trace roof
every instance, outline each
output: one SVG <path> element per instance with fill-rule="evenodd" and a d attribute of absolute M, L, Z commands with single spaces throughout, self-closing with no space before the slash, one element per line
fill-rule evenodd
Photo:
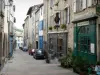
<path fill-rule="evenodd" d="M 28 15 L 36 8 L 34 7 L 38 7 L 38 8 L 42 5 L 40 4 L 32 6 L 31 6 L 28 11 L 27 14 Z"/>
<path fill-rule="evenodd" d="M 24 21 L 29 17 L 30 16 L 26 16 L 25 20 Z"/>
<path fill-rule="evenodd" d="M 35 13 L 37 13 L 39 10 L 44 4 L 42 4 L 44 3 L 40 4 L 39 8 L 37 9 Z"/>

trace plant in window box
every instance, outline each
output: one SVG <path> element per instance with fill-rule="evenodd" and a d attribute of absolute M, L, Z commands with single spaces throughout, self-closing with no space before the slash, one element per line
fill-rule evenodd
<path fill-rule="evenodd" d="M 51 27 L 50 25 L 49 30 L 52 30 L 52 26 Z"/>
<path fill-rule="evenodd" d="M 58 6 L 59 2 L 59 1 L 55 3 L 55 6 Z"/>
<path fill-rule="evenodd" d="M 61 26 L 62 27 L 60 28 L 65 30 L 66 28 L 66 24 L 62 24 Z"/>
<path fill-rule="evenodd" d="M 54 29 L 58 29 L 59 27 L 59 25 L 55 25 L 54 28 Z"/>

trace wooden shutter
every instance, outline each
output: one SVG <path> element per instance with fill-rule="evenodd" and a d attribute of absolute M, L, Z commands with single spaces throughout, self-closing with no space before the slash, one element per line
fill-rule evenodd
<path fill-rule="evenodd" d="M 60 21 L 61 19 L 61 24 L 64 24 L 64 11 L 61 11 L 61 18 Z"/>
<path fill-rule="evenodd" d="M 100 0 L 98 0 L 98 4 L 100 4 Z"/>
<path fill-rule="evenodd" d="M 53 0 L 50 0 L 50 6 L 52 9 L 53 5 Z"/>
<path fill-rule="evenodd" d="M 70 7 L 68 7 L 67 11 L 68 9 L 67 14 L 67 24 L 71 23 L 70 22 Z"/>
<path fill-rule="evenodd" d="M 83 0 L 82 5 L 82 9 L 85 9 L 86 7 L 86 1 L 88 0 Z"/>
<path fill-rule="evenodd" d="M 97 0 L 92 0 L 92 5 L 96 5 L 97 4 Z M 100 1 L 100 0 L 99 0 L 99 1 Z"/>
<path fill-rule="evenodd" d="M 73 7 L 73 11 L 76 12 L 76 0 L 74 0 Z"/>
<path fill-rule="evenodd" d="M 2 0 L 0 0 L 0 13 L 2 10 Z"/>
<path fill-rule="evenodd" d="M 87 0 L 87 5 L 88 7 L 92 6 L 92 0 Z"/>
<path fill-rule="evenodd" d="M 80 6 L 76 7 L 80 9 L 77 11 L 80 11 L 82 10 L 82 6 L 83 0 L 76 0 L 78 1 L 77 4 L 78 5 Z"/>

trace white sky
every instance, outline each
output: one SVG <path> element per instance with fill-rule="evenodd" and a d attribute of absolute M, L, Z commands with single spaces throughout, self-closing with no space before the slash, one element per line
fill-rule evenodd
<path fill-rule="evenodd" d="M 22 25 L 24 22 L 24 18 L 25 20 L 27 12 L 29 8 L 29 7 L 33 6 L 37 4 L 39 4 L 43 2 L 43 0 L 15 0 L 16 10 L 15 14 L 16 20 L 15 26 L 18 28 L 22 29 Z"/>

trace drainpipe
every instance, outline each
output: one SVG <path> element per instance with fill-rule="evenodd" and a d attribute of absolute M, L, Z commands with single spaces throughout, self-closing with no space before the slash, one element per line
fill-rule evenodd
<path fill-rule="evenodd" d="M 47 0 L 47 43 L 48 41 L 48 1 L 50 0 Z"/>

